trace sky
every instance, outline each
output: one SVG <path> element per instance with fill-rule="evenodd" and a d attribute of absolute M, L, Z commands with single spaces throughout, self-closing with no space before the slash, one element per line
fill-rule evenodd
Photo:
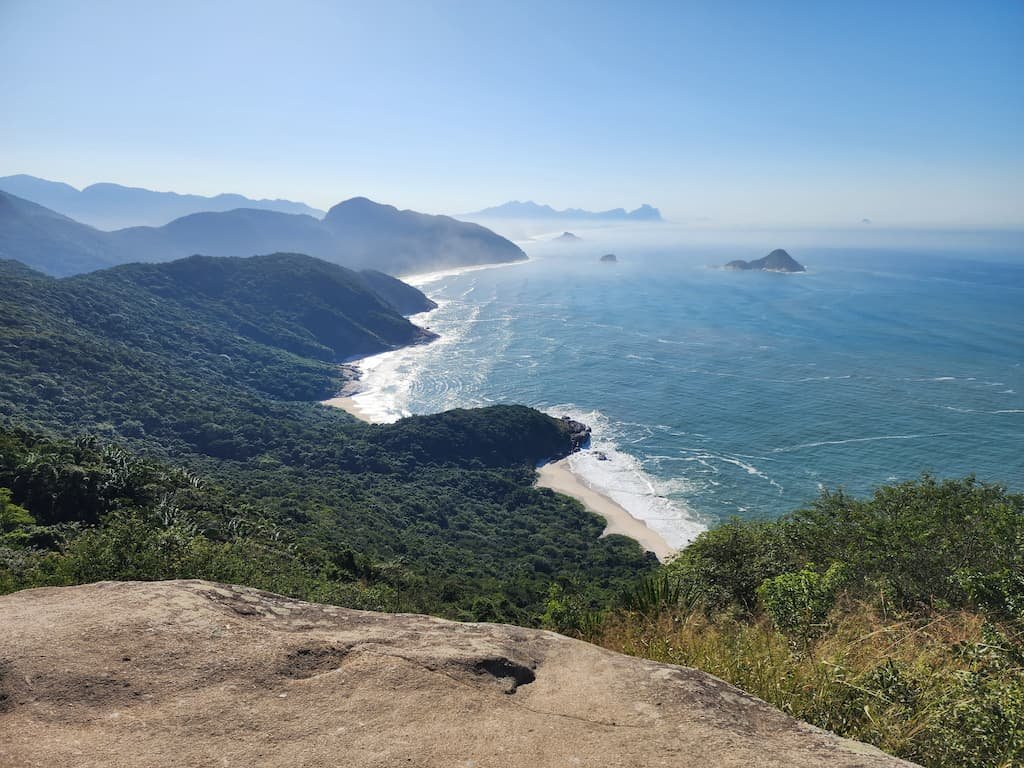
<path fill-rule="evenodd" d="M 655 205 L 671 220 L 733 226 L 849 226 L 870 218 L 873 227 L 1024 228 L 1024 1 L 958 2 L 645 2 L 346 2 L 342 0 L 129 2 L 34 0 L 0 0 L 0 175 L 27 173 L 80 186 L 100 181 L 203 194 L 226 192 L 300 200 L 322 208 L 355 195 L 434 213 L 463 213 L 514 199 L 593 209 Z"/>

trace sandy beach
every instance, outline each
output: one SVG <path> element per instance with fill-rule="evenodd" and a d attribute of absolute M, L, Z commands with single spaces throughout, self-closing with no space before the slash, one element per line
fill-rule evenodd
<path fill-rule="evenodd" d="M 619 534 L 634 539 L 646 550 L 653 552 L 663 563 L 676 552 L 659 534 L 648 527 L 644 522 L 633 517 L 623 508 L 609 498 L 593 490 L 574 474 L 568 464 L 568 458 L 540 466 L 537 470 L 539 477 L 536 486 L 550 489 L 577 499 L 589 510 L 603 517 L 606 521 L 606 527 L 602 535 Z"/>
<path fill-rule="evenodd" d="M 536 486 L 550 489 L 577 499 L 589 510 L 605 518 L 606 526 L 602 535 L 619 534 L 636 540 L 645 550 L 653 552 L 662 562 L 667 561 L 676 551 L 656 532 L 648 527 L 644 522 L 635 518 L 613 500 L 590 488 L 571 471 L 567 458 L 539 466 Z M 339 408 L 361 420 L 368 422 L 373 422 L 356 402 L 353 396 L 340 396 L 323 401 L 323 405 Z"/>
<path fill-rule="evenodd" d="M 320 402 L 323 405 L 339 408 L 362 421 L 371 422 L 367 415 L 358 405 L 355 401 L 353 396 L 338 396 Z"/>

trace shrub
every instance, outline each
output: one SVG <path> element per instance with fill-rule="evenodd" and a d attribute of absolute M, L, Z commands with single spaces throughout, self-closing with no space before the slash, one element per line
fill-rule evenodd
<path fill-rule="evenodd" d="M 846 567 L 839 563 L 833 563 L 824 574 L 806 568 L 767 579 L 758 587 L 757 594 L 767 614 L 777 628 L 795 640 L 805 642 L 821 634 L 827 627 L 826 620 L 835 602 L 837 593 L 846 578 Z"/>

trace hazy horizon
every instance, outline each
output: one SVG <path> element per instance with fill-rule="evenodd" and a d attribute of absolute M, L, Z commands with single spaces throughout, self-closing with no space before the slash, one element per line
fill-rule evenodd
<path fill-rule="evenodd" d="M 7 110 L 0 127 L 0 175 L 24 173 L 83 187 L 99 181 L 207 196 L 229 191 L 255 198 L 286 198 L 324 209 L 354 195 L 431 213 L 460 214 L 515 200 L 594 210 L 655 205 L 667 219 L 726 227 L 854 227 L 866 218 L 879 228 L 1024 229 L 1024 5 L 1008 1 L 957 7 L 948 4 L 868 4 L 838 9 L 813 5 L 705 7 L 653 3 L 642 6 L 442 4 L 380 3 L 370 8 L 348 3 L 181 3 L 159 8 L 120 1 L 92 3 L 0 1 L 0 88 Z"/>

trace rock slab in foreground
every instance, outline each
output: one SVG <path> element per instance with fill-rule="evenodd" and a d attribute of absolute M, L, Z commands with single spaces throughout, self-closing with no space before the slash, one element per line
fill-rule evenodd
<path fill-rule="evenodd" d="M 80 587 L 35 589 L 0 597 L 0 765 L 6 766 L 307 766 L 644 766 L 875 767 L 908 765 L 867 746 L 838 738 L 798 722 L 713 677 L 694 670 L 635 659 L 551 633 L 500 625 L 456 623 L 423 616 L 368 613 L 301 602 L 254 590 L 195 581 L 147 583 L 102 583 Z"/>

